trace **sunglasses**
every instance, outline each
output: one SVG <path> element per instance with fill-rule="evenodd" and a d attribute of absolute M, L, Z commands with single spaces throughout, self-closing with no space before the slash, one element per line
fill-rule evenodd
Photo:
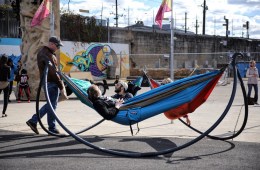
<path fill-rule="evenodd" d="M 54 43 L 58 49 L 60 49 L 60 45 L 56 43 Z"/>

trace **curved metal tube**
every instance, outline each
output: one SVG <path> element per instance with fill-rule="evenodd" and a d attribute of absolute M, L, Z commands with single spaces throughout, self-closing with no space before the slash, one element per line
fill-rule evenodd
<path fill-rule="evenodd" d="M 46 71 L 46 67 L 44 73 L 42 76 L 40 80 L 39 86 L 37 91 L 36 100 L 36 112 L 38 119 L 38 121 L 42 129 L 48 134 L 53 136 L 62 137 L 67 137 L 71 135 L 59 134 L 53 133 L 46 128 L 43 124 L 40 117 L 39 108 L 39 102 L 41 89 L 43 82 L 47 82 L 47 77 L 48 73 Z M 74 133 L 77 134 L 77 135 L 87 131 L 95 127 L 100 124 L 104 121 L 105 121 L 105 119 L 101 119 L 101 120 L 90 126 L 77 132 Z M 47 87 L 47 83 L 45 83 L 46 88 Z M 47 65 L 46 66 L 47 68 Z"/>
<path fill-rule="evenodd" d="M 207 137 L 215 140 L 227 140 L 232 139 L 236 137 L 240 134 L 241 134 L 245 127 L 247 123 L 248 117 L 248 104 L 246 92 L 244 84 L 240 74 L 237 68 L 236 70 L 238 77 L 238 78 L 240 82 L 241 89 L 243 94 L 245 110 L 245 114 L 243 122 L 239 130 L 235 133 L 230 136 L 224 137 L 219 137 L 215 136 L 207 135 Z M 193 130 L 200 134 L 204 133 L 195 128 L 191 126 L 190 126 L 180 118 L 179 119 L 180 121 L 188 127 Z M 235 73 L 235 68 L 234 71 Z"/>
<path fill-rule="evenodd" d="M 120 156 L 131 157 L 143 157 L 156 156 L 171 153 L 185 148 L 192 145 L 202 139 L 214 130 L 226 116 L 234 100 L 235 95 L 237 86 L 237 74 L 238 73 L 234 72 L 234 82 L 232 91 L 231 96 L 228 103 L 226 108 L 222 114 L 216 122 L 206 131 L 196 138 L 182 145 L 160 151 L 154 152 L 146 152 L 142 153 L 140 152 L 136 152 L 118 151 L 97 146 L 87 141 L 69 130 L 61 121 L 56 114 L 52 106 L 51 105 L 50 100 L 48 94 L 46 80 L 45 83 L 45 91 L 47 102 L 50 106 L 55 117 L 57 121 L 63 129 L 75 139 L 80 142 L 94 149 L 107 153 Z M 243 55 L 240 53 L 235 53 L 233 56 L 232 66 L 235 68 L 235 60 L 237 55 Z M 46 68 L 45 72 L 48 72 L 48 68 Z"/>

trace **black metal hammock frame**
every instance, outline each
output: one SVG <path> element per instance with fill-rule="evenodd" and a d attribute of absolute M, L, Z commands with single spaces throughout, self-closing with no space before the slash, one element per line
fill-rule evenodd
<path fill-rule="evenodd" d="M 193 130 L 199 133 L 200 135 L 194 139 L 179 146 L 175 146 L 171 148 L 162 150 L 161 151 L 147 152 L 120 151 L 115 150 L 111 149 L 108 149 L 95 145 L 79 136 L 79 134 L 84 132 L 98 125 L 104 121 L 104 118 L 91 126 L 79 131 L 75 133 L 69 130 L 61 121 L 57 115 L 51 104 L 47 88 L 47 84 L 48 66 L 45 67 L 44 74 L 41 78 L 39 86 L 37 93 L 36 102 L 36 112 L 38 117 L 39 123 L 43 130 L 50 135 L 59 137 L 63 137 L 72 136 L 76 140 L 92 148 L 100 151 L 106 153 L 119 156 L 130 157 L 148 157 L 162 155 L 175 152 L 190 146 L 194 144 L 202 139 L 207 136 L 212 139 L 219 140 L 227 140 L 232 139 L 238 136 L 244 129 L 246 125 L 248 117 L 248 104 L 247 99 L 246 92 L 243 81 L 236 67 L 236 57 L 240 56 L 244 57 L 242 53 L 233 53 L 232 59 L 230 63 L 232 67 L 233 71 L 233 75 L 234 77 L 232 90 L 230 98 L 225 109 L 221 115 L 216 121 L 209 129 L 204 132 L 202 132 L 193 127 L 188 125 L 181 119 L 178 120 L 185 124 Z M 245 114 L 243 122 L 239 130 L 229 136 L 225 137 L 220 137 L 208 135 L 222 122 L 231 107 L 235 97 L 237 86 L 237 79 L 239 79 L 243 95 L 244 101 L 244 108 Z M 60 126 L 69 134 L 67 135 L 62 135 L 53 133 L 46 129 L 41 121 L 39 111 L 39 101 L 41 88 L 44 83 L 44 89 L 47 102 L 52 111 L 52 112 Z"/>

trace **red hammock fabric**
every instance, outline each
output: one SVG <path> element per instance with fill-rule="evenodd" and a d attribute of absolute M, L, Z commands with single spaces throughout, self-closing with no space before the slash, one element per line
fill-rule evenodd
<path fill-rule="evenodd" d="M 176 108 L 170 110 L 164 113 L 165 116 L 169 119 L 174 120 L 172 119 L 177 119 L 186 115 L 189 113 L 191 113 L 202 104 L 205 102 L 213 90 L 214 88 L 221 76 L 221 73 L 220 75 L 216 77 L 209 83 L 207 85 L 191 102 L 187 103 L 184 104 Z M 149 79 L 151 88 L 155 88 L 161 86 L 155 80 L 151 79 Z"/>

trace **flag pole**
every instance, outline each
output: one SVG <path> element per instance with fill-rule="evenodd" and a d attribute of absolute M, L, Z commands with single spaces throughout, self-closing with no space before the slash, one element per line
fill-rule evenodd
<path fill-rule="evenodd" d="M 53 5 L 53 1 L 50 1 L 50 37 L 54 36 L 55 35 L 54 28 L 54 24 L 55 26 L 54 22 L 54 18 Z"/>
<path fill-rule="evenodd" d="M 170 76 L 173 81 L 174 81 L 174 27 L 173 12 L 173 0 L 171 0 L 171 27 L 170 25 L 171 33 L 171 43 L 170 48 L 171 46 L 170 59 Z"/>

